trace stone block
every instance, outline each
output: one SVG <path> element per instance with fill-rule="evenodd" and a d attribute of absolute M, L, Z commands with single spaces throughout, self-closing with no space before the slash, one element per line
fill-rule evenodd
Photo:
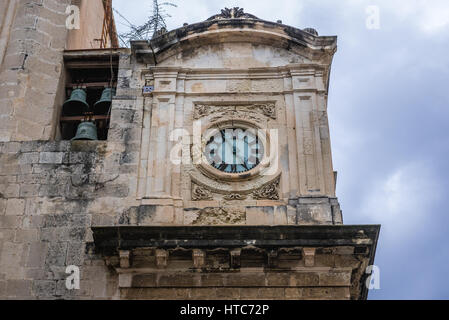
<path fill-rule="evenodd" d="M 6 213 L 7 201 L 6 199 L 0 198 L 0 216 L 5 214 Z"/>
<path fill-rule="evenodd" d="M 54 297 L 56 292 L 56 281 L 46 280 L 37 280 L 33 282 L 32 290 L 34 295 L 41 298 L 41 297 L 45 298 L 46 297 Z"/>
<path fill-rule="evenodd" d="M 38 233 L 37 229 L 27 230 L 20 230 L 20 229 L 16 231 L 15 240 L 15 242 L 22 243 L 30 243 L 38 240 Z"/>
<path fill-rule="evenodd" d="M 332 269 L 335 265 L 335 261 L 336 255 L 330 254 L 319 254 L 315 255 L 315 266 L 320 267 L 332 267 Z"/>
<path fill-rule="evenodd" d="M 216 295 L 216 298 L 220 300 L 225 299 L 229 299 L 236 300 L 240 298 L 240 289 L 238 288 L 222 288 L 218 287 L 215 291 Z"/>
<path fill-rule="evenodd" d="M 285 225 L 288 223 L 287 208 L 286 206 L 276 206 L 274 211 L 274 215 L 273 222 L 275 225 Z"/>
<path fill-rule="evenodd" d="M 214 288 L 191 288 L 190 291 L 190 299 L 197 300 L 211 300 L 216 299 L 216 289 Z"/>
<path fill-rule="evenodd" d="M 48 247 L 48 243 L 42 242 L 33 242 L 35 243 L 31 243 L 26 264 L 27 267 L 38 268 L 39 268 L 43 267 L 45 263 L 45 259 L 47 255 Z"/>
<path fill-rule="evenodd" d="M 157 287 L 157 274 L 155 273 L 150 273 L 152 274 L 148 274 L 136 275 L 131 278 L 131 282 L 130 286 L 134 288 L 155 287 Z M 122 280 L 122 275 L 120 275 L 120 280 Z"/>
<path fill-rule="evenodd" d="M 0 280 L 0 299 L 4 299 L 6 296 L 6 286 L 7 282 L 2 280 L 1 282 Z"/>
<path fill-rule="evenodd" d="M 31 295 L 31 291 L 32 281 L 30 280 L 9 280 L 7 281 L 6 292 L 6 296 L 9 297 L 30 297 Z"/>
<path fill-rule="evenodd" d="M 9 184 L 2 193 L 3 193 L 4 197 L 9 198 L 18 198 L 20 195 L 20 185 L 18 184 Z"/>
<path fill-rule="evenodd" d="M 25 210 L 25 200 L 21 199 L 8 199 L 7 204 L 6 211 L 6 215 L 15 216 L 20 216 L 24 214 Z"/>
<path fill-rule="evenodd" d="M 182 274 L 165 274 L 161 273 L 159 277 L 158 282 L 158 286 L 163 287 L 194 287 L 197 283 L 197 279 L 194 278 L 196 277 L 190 276 L 186 276 Z"/>
<path fill-rule="evenodd" d="M 273 225 L 274 223 L 274 207 L 261 207 L 257 206 L 255 207 L 247 207 L 246 210 L 246 224 L 249 225 Z"/>
<path fill-rule="evenodd" d="M 272 287 L 285 287 L 289 286 L 290 282 L 290 275 L 287 273 L 267 273 L 266 277 L 267 281 L 267 286 Z"/>
<path fill-rule="evenodd" d="M 42 123 L 38 123 L 22 118 L 18 118 L 17 132 L 13 135 L 13 139 L 18 141 L 37 140 L 43 139 L 43 136 L 44 128 Z"/>
<path fill-rule="evenodd" d="M 265 286 L 266 281 L 265 279 L 265 275 L 262 273 L 236 273 L 234 274 L 228 274 L 227 277 L 226 282 L 225 282 L 227 286 L 238 287 L 261 287 Z"/>
<path fill-rule="evenodd" d="M 240 297 L 242 300 L 255 299 L 253 300 L 259 299 L 259 288 L 240 288 Z"/>
<path fill-rule="evenodd" d="M 290 285 L 296 287 L 317 286 L 319 285 L 319 275 L 315 273 L 309 272 L 295 272 L 290 275 Z"/>
<path fill-rule="evenodd" d="M 285 298 L 288 299 L 296 300 L 302 298 L 303 294 L 303 289 L 301 288 L 285 288 Z"/>
<path fill-rule="evenodd" d="M 190 293 L 190 289 L 184 288 L 186 289 L 162 288 L 140 289 L 129 288 L 131 289 L 121 289 L 121 296 L 126 299 L 135 300 L 166 300 L 168 296 L 171 299 L 189 299 Z"/>
<path fill-rule="evenodd" d="M 345 272 L 343 271 L 331 271 L 319 274 L 319 282 L 320 286 L 350 286 L 351 284 L 351 271 L 353 270 L 350 270 Z"/>
<path fill-rule="evenodd" d="M 25 153 L 20 156 L 19 160 L 19 164 L 31 164 L 38 163 L 39 161 L 39 153 L 37 152 L 33 152 L 29 153 Z"/>
<path fill-rule="evenodd" d="M 224 275 L 220 273 L 209 273 L 207 274 L 202 274 L 201 277 L 201 282 L 202 286 L 207 287 L 221 287 L 224 285 L 225 275 Z"/>
<path fill-rule="evenodd" d="M 26 279 L 44 279 L 46 278 L 46 274 L 45 269 L 41 268 L 26 268 L 26 272 L 25 275 Z"/>
<path fill-rule="evenodd" d="M 69 242 L 68 246 L 67 255 L 67 259 L 66 264 L 68 265 L 72 265 L 81 266 L 83 262 L 85 245 L 83 242 Z"/>
<path fill-rule="evenodd" d="M 21 217 L 19 216 L 0 216 L 0 229 L 17 228 L 21 223 Z"/>
<path fill-rule="evenodd" d="M 48 249 L 48 250 L 45 263 L 47 266 L 65 266 L 67 251 L 67 242 L 57 242 L 55 243 L 51 243 Z"/>
<path fill-rule="evenodd" d="M 29 184 L 27 185 L 21 185 L 20 188 L 20 197 L 22 198 L 26 198 L 35 197 L 39 195 L 40 184 Z"/>
<path fill-rule="evenodd" d="M 40 154 L 39 163 L 44 164 L 62 164 L 64 156 L 64 153 L 62 152 L 41 152 Z"/>
<path fill-rule="evenodd" d="M 37 154 L 37 163 L 39 158 L 38 152 L 40 149 L 42 145 L 42 142 L 40 141 L 23 141 L 25 142 L 21 142 L 20 152 L 23 154 L 27 153 L 34 154 L 32 155 Z"/>
<path fill-rule="evenodd" d="M 261 288 L 259 289 L 258 298 L 261 299 L 274 299 L 283 300 L 285 296 L 285 289 L 283 288 Z"/>

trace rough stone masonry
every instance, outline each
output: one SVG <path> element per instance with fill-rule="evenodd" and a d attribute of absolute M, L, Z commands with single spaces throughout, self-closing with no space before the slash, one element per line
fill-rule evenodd
<path fill-rule="evenodd" d="M 319 36 L 314 29 L 300 29 L 260 19 L 238 8 L 228 9 L 204 21 L 161 34 L 150 41 L 134 41 L 129 49 L 65 50 L 70 32 L 65 29 L 66 8 L 72 1 L 51 0 L 31 1 L 10 0 L 0 3 L 0 44 L 6 44 L 0 55 L 0 298 L 19 299 L 367 299 L 366 268 L 373 264 L 380 226 L 345 226 L 335 193 L 336 175 L 333 171 L 327 109 L 330 66 L 336 48 L 336 37 Z M 116 95 L 113 100 L 107 141 L 61 141 L 59 119 L 66 94 L 67 62 L 82 64 L 111 56 L 119 61 Z M 230 128 L 268 130 L 270 138 L 263 147 L 278 152 L 266 164 L 243 173 L 219 171 L 208 162 L 193 162 L 194 128 L 199 122 L 200 130 Z M 81 275 L 79 289 L 71 290 L 66 287 L 67 266 L 78 266 Z M 170 157 L 175 147 L 180 147 L 177 154 L 192 161 L 174 162 Z M 176 140 L 171 133 L 178 128 L 185 140 Z"/>

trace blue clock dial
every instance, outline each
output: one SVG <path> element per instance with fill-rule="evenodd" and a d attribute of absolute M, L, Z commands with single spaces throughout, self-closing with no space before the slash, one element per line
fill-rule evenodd
<path fill-rule="evenodd" d="M 210 165 L 223 172 L 228 173 L 241 173 L 249 171 L 258 166 L 261 161 L 264 151 L 262 143 L 260 142 L 255 130 L 249 129 L 231 128 L 221 130 L 211 137 L 207 143 L 205 153 L 205 155 Z"/>

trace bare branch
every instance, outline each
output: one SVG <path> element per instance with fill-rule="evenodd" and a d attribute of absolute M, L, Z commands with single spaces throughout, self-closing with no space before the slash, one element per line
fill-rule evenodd
<path fill-rule="evenodd" d="M 128 27 L 128 31 L 123 33 L 119 34 L 119 38 L 122 43 L 128 46 L 130 41 L 135 40 L 150 40 L 156 36 L 166 32 L 167 27 L 166 22 L 166 18 L 170 18 L 172 16 L 166 12 L 166 7 L 177 7 L 175 3 L 167 2 L 159 3 L 159 0 L 153 0 L 153 6 L 152 11 L 145 24 L 137 26 L 132 23 L 119 12 L 115 8 L 114 10 L 117 14 L 126 24 L 123 24 Z"/>

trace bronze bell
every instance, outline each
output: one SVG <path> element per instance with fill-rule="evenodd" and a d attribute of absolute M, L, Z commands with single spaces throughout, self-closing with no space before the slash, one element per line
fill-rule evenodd
<path fill-rule="evenodd" d="M 78 127 L 76 136 L 71 140 L 98 140 L 97 129 L 95 123 L 91 122 L 82 122 Z"/>
<path fill-rule="evenodd" d="M 94 108 L 94 114 L 97 115 L 104 114 L 108 113 L 112 103 L 112 98 L 115 93 L 115 89 L 111 88 L 105 88 L 102 93 L 101 97 L 99 101 L 95 103 Z"/>
<path fill-rule="evenodd" d="M 86 90 L 82 89 L 74 89 L 71 94 L 71 96 L 63 105 L 63 115 L 68 116 L 73 116 L 82 115 L 87 112 L 88 112 L 89 106 L 86 100 L 87 96 Z"/>

